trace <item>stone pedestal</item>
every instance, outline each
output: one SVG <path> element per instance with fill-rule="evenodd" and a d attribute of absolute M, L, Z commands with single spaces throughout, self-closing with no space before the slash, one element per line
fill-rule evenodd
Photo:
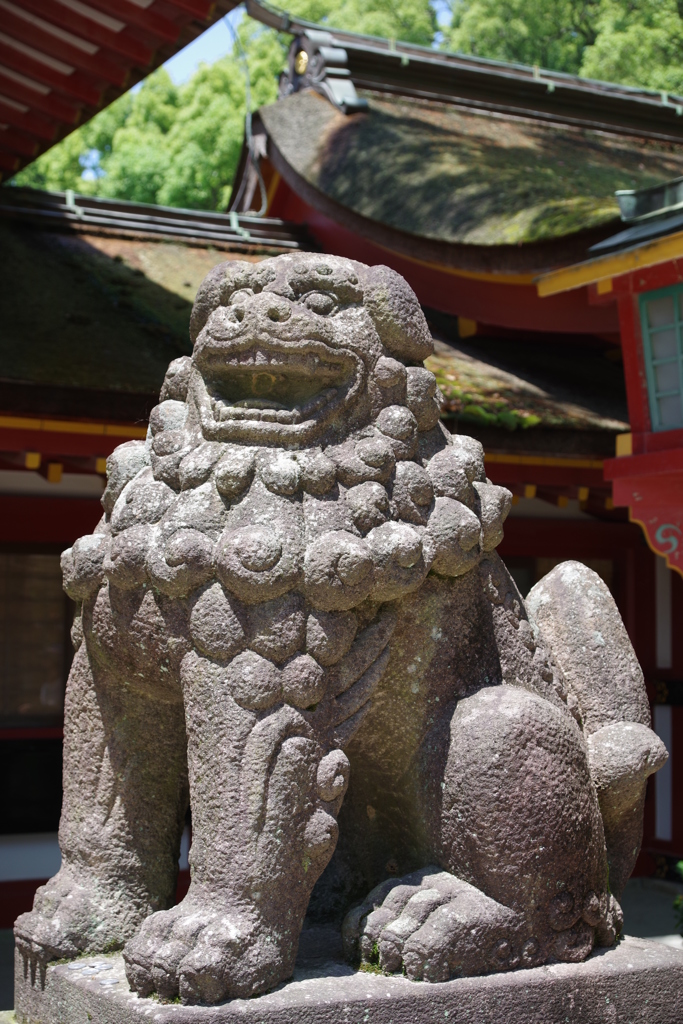
<path fill-rule="evenodd" d="M 88 957 L 78 961 L 81 971 L 66 963 L 49 966 L 43 980 L 25 978 L 21 959 L 17 956 L 16 1019 L 19 1024 L 106 1024 L 270 1024 L 438 1024 L 614 1024 L 679 1024 L 683 1019 L 683 952 L 651 941 L 627 937 L 615 948 L 599 951 L 583 963 L 555 965 L 433 984 L 412 982 L 402 977 L 356 972 L 338 958 L 325 935 L 305 934 L 303 947 L 293 979 L 261 997 L 209 1007 L 165 1005 L 129 992 L 120 955 Z M 88 964 L 107 964 L 107 970 L 92 971 Z"/>

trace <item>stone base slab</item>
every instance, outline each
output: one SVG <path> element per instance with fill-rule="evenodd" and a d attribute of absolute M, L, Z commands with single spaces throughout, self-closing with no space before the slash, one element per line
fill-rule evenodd
<path fill-rule="evenodd" d="M 616 948 L 598 951 L 583 964 L 562 964 L 434 984 L 412 982 L 405 978 L 356 971 L 339 961 L 301 957 L 293 978 L 266 995 L 246 1000 L 234 1000 L 215 1007 L 184 1006 L 143 999 L 129 991 L 121 955 L 82 958 L 77 964 L 106 963 L 110 969 L 83 973 L 65 964 L 49 965 L 43 979 L 25 978 L 21 958 L 16 954 L 16 1020 L 22 1024 L 233 1024 L 435 1024 L 631 1024 L 680 1024 L 683 1020 L 683 952 L 649 940 L 626 937 Z"/>

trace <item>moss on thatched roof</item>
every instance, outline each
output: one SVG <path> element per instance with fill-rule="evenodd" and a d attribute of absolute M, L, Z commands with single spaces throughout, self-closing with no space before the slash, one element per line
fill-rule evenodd
<path fill-rule="evenodd" d="M 285 160 L 314 187 L 356 213 L 393 228 L 436 241 L 484 246 L 513 245 L 551 240 L 601 226 L 619 217 L 614 190 L 655 184 L 683 174 L 683 147 L 498 114 L 479 113 L 447 104 L 364 93 L 370 104 L 367 112 L 346 116 L 317 94 L 307 90 L 286 97 L 259 111 L 267 131 Z"/>
<path fill-rule="evenodd" d="M 537 427 L 616 432 L 628 430 L 626 403 L 621 365 L 613 358 L 620 351 L 612 346 L 606 349 L 565 347 L 555 339 L 553 344 L 543 347 L 538 341 L 526 343 L 486 339 L 468 339 L 473 343 L 452 345 L 435 340 L 435 353 L 425 363 L 434 372 L 444 397 L 444 415 L 468 424 L 512 430 L 532 430 Z"/>
<path fill-rule="evenodd" d="M 189 319 L 195 292 L 208 270 L 231 255 L 221 251 L 176 243 L 140 241 L 99 236 L 71 236 L 38 231 L 24 225 L 0 221 L 0 378 L 61 387 L 131 392 L 144 394 L 158 392 L 169 361 L 190 351 Z"/>

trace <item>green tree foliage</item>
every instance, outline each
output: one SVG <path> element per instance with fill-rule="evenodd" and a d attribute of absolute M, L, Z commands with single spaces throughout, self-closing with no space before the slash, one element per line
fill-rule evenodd
<path fill-rule="evenodd" d="M 674 92 L 683 93 L 683 0 L 450 0 L 452 14 L 451 23 L 444 33 L 444 46 L 479 56 L 540 66 L 602 80 Z"/>
<path fill-rule="evenodd" d="M 226 205 L 243 138 L 246 103 L 244 74 L 236 52 L 210 65 L 202 65 L 187 83 L 176 87 L 163 67 L 150 75 L 136 93 L 128 93 L 34 162 L 15 178 L 16 183 L 56 190 L 68 188 L 96 195 L 166 205 L 219 210 Z M 247 56 L 252 86 L 252 104 L 257 106 L 274 101 L 277 91 L 277 74 L 283 64 L 283 45 L 275 33 L 246 18 L 238 28 Z M 96 177 L 82 178 L 83 169 L 95 163 Z"/>
<path fill-rule="evenodd" d="M 437 27 L 435 12 L 428 0 L 278 0 L 279 6 L 284 7 L 289 13 L 309 21 L 363 34 L 396 39 L 431 47 Z"/>
<path fill-rule="evenodd" d="M 15 177 L 15 183 L 56 190 L 69 188 L 102 196 L 202 209 L 225 209 L 243 139 L 246 96 L 239 46 L 232 53 L 211 65 L 202 65 L 187 83 L 176 87 L 162 68 L 149 77 L 136 93 L 129 93 L 59 143 Z M 683 0 L 449 0 L 452 17 L 443 34 L 443 45 L 469 54 L 544 67 L 621 83 L 683 93 Z M 433 0 L 279 0 L 290 13 L 309 21 L 367 34 L 432 45 L 437 28 Z M 254 109 L 274 100 L 290 39 L 244 16 L 237 29 L 249 65 Z M 94 168 L 94 175 L 83 177 L 84 168 Z"/>
<path fill-rule="evenodd" d="M 595 22 L 601 0 L 452 0 L 452 19 L 450 27 L 444 31 L 445 44 L 448 48 L 478 56 L 577 73 L 580 69 L 584 49 L 595 42 L 596 34 Z"/>
<path fill-rule="evenodd" d="M 164 68 L 153 73 L 136 93 L 128 93 L 39 158 L 15 177 L 14 183 L 51 190 L 67 189 L 107 197 L 200 209 L 224 209 L 229 201 L 230 189 L 243 140 L 246 105 L 245 80 L 237 44 L 231 54 L 210 65 L 202 65 L 185 85 L 175 86 Z M 377 35 L 393 37 L 430 45 L 437 24 L 428 0 L 292 0 L 284 6 L 303 19 Z M 276 100 L 277 78 L 284 66 L 290 37 L 279 34 L 244 16 L 237 29 L 249 68 L 253 109 Z M 95 176 L 81 177 L 89 167 Z"/>
<path fill-rule="evenodd" d="M 585 50 L 580 73 L 588 77 L 683 94 L 683 0 L 633 0 L 627 3 L 622 0 L 602 0 L 597 25 L 597 35 L 594 43 Z"/>

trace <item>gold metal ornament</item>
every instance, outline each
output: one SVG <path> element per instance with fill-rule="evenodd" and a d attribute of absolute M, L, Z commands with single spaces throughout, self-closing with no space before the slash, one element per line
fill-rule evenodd
<path fill-rule="evenodd" d="M 308 65 L 309 59 L 308 53 L 304 50 L 300 50 L 295 57 L 294 66 L 294 70 L 297 75 L 303 75 L 306 71 Z"/>

